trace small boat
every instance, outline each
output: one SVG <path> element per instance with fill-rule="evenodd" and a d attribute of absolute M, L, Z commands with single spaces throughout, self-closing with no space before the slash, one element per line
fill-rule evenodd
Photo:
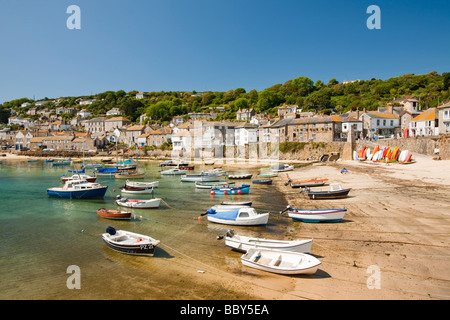
<path fill-rule="evenodd" d="M 220 205 L 235 205 L 250 206 L 252 205 L 252 201 L 233 202 L 228 201 L 224 201 L 220 203 L 222 204 Z"/>
<path fill-rule="evenodd" d="M 94 170 L 94 174 L 98 176 L 104 176 L 115 177 L 115 174 L 119 172 L 118 167 L 96 167 Z"/>
<path fill-rule="evenodd" d="M 35 162 L 39 161 L 39 159 L 28 159 L 27 162 Z"/>
<path fill-rule="evenodd" d="M 50 158 L 48 158 L 43 161 L 46 163 L 50 163 L 54 162 L 54 159 Z"/>
<path fill-rule="evenodd" d="M 140 200 L 123 198 L 119 196 L 117 196 L 116 204 L 120 206 L 132 208 L 143 209 L 155 209 L 159 208 L 160 203 L 161 199 L 157 198 L 145 200 Z"/>
<path fill-rule="evenodd" d="M 277 167 L 271 167 L 272 171 L 275 172 L 283 172 L 290 171 L 294 170 L 294 165 L 282 164 L 284 165 L 281 165 Z"/>
<path fill-rule="evenodd" d="M 322 191 L 311 191 L 308 186 L 305 189 L 310 199 L 336 199 L 343 198 L 347 197 L 349 192 L 350 192 L 351 188 L 342 189 L 342 186 L 339 184 L 331 184 L 330 186 L 330 190 Z"/>
<path fill-rule="evenodd" d="M 286 209 L 279 213 L 287 211 L 290 218 L 294 221 L 298 221 L 314 223 L 321 222 L 337 222 L 341 221 L 345 214 L 347 210 L 346 208 L 340 209 L 297 209 L 293 208 L 289 205 Z"/>
<path fill-rule="evenodd" d="M 235 185 L 235 182 L 215 182 L 205 183 L 197 181 L 195 183 L 195 187 L 199 189 L 209 189 L 222 187 L 223 188 L 230 187 Z"/>
<path fill-rule="evenodd" d="M 155 188 L 157 188 L 159 184 L 159 182 L 158 181 L 150 182 L 131 181 L 129 181 L 128 179 L 125 184 L 129 187 L 146 188 L 150 187 Z"/>
<path fill-rule="evenodd" d="M 233 175 L 228 175 L 228 178 L 231 179 L 250 179 L 252 176 L 252 174 L 235 174 Z"/>
<path fill-rule="evenodd" d="M 139 194 L 149 194 L 153 193 L 153 187 L 133 187 L 125 185 L 120 188 L 122 193 Z"/>
<path fill-rule="evenodd" d="M 160 172 L 162 176 L 163 175 L 185 175 L 186 173 L 186 171 L 179 168 L 171 168 L 173 169 L 164 170 Z"/>
<path fill-rule="evenodd" d="M 272 179 L 264 179 L 260 180 L 253 180 L 252 183 L 255 184 L 260 184 L 271 185 L 272 183 Z"/>
<path fill-rule="evenodd" d="M 257 175 L 261 177 L 265 177 L 269 178 L 278 176 L 278 173 L 261 173 Z"/>
<path fill-rule="evenodd" d="M 155 239 L 148 236 L 121 230 L 116 231 L 113 227 L 109 227 L 106 229 L 106 233 L 102 234 L 102 238 L 107 245 L 112 249 L 119 252 L 127 254 L 136 255 L 140 255 L 153 256 L 156 248 L 160 241 Z"/>
<path fill-rule="evenodd" d="M 225 236 L 225 245 L 237 251 L 246 252 L 250 249 L 253 248 L 269 249 L 276 250 L 297 252 L 304 253 L 309 253 L 311 249 L 313 239 L 309 239 L 301 240 L 300 239 L 288 241 L 289 240 L 282 240 L 259 238 L 251 237 L 240 235 L 234 234 L 233 230 L 228 230 Z"/>
<path fill-rule="evenodd" d="M 119 172 L 115 174 L 115 178 L 118 179 L 127 179 L 132 178 L 136 179 L 140 178 L 144 178 L 145 174 L 145 172 L 131 171 L 122 171 L 124 172 Z"/>
<path fill-rule="evenodd" d="M 97 210 L 97 214 L 102 217 L 105 218 L 109 219 L 122 220 L 126 220 L 131 219 L 131 211 L 112 209 L 101 208 Z"/>
<path fill-rule="evenodd" d="M 186 175 L 182 177 L 181 176 L 181 181 L 188 182 L 198 182 L 196 181 L 203 182 L 211 182 L 220 181 L 220 176 L 214 174 L 202 173 L 203 174 L 193 175 Z"/>
<path fill-rule="evenodd" d="M 243 265 L 265 271 L 280 274 L 286 274 L 290 275 L 297 274 L 313 274 L 317 271 L 318 267 L 321 263 L 319 260 L 311 255 L 303 253 L 256 248 L 250 248 L 245 254 L 241 256 L 241 261 Z"/>
<path fill-rule="evenodd" d="M 245 206 L 246 207 L 236 208 L 232 210 L 223 211 L 214 209 L 212 208 L 207 210 L 203 215 L 207 215 L 209 221 L 216 223 L 222 224 L 233 225 L 250 226 L 259 225 L 266 225 L 269 217 L 269 213 L 263 213 L 261 214 L 257 213 L 255 209 L 251 207 Z"/>
<path fill-rule="evenodd" d="M 113 161 L 113 158 L 103 158 L 102 157 L 101 162 L 108 163 L 109 163 Z"/>
<path fill-rule="evenodd" d="M 69 180 L 71 181 L 66 181 L 64 185 L 59 187 L 48 188 L 47 191 L 48 195 L 57 197 L 66 198 L 75 198 L 79 199 L 92 198 L 103 198 L 107 190 L 108 186 L 103 186 L 97 183 L 92 183 L 85 180 Z"/>
<path fill-rule="evenodd" d="M 232 187 L 216 188 L 212 188 L 210 193 L 213 195 L 225 195 L 244 194 L 248 194 L 250 189 L 250 185 L 247 185 L 243 184 L 239 187 Z"/>
<path fill-rule="evenodd" d="M 206 162 L 203 164 L 208 165 L 214 165 L 215 162 L 213 161 L 211 162 Z"/>
<path fill-rule="evenodd" d="M 327 178 L 317 178 L 313 179 L 306 180 L 292 181 L 290 180 L 288 181 L 292 188 L 308 187 L 321 186 L 325 184 L 328 180 Z"/>
<path fill-rule="evenodd" d="M 67 176 L 63 175 L 61 178 L 61 179 L 63 182 L 75 180 L 85 180 L 89 182 L 95 182 L 97 178 L 97 177 L 94 176 L 94 177 L 84 174 L 74 174 L 71 176 Z"/>

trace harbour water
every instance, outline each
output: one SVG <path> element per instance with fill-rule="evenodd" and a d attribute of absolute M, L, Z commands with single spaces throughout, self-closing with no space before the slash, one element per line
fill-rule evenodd
<path fill-rule="evenodd" d="M 210 195 L 209 190 L 196 189 L 193 183 L 180 181 L 180 176 L 161 176 L 158 162 L 153 161 L 139 162 L 146 172 L 145 181 L 160 181 L 154 196 L 164 199 L 160 208 L 155 210 L 133 209 L 134 218 L 130 221 L 114 221 L 101 218 L 95 212 L 100 208 L 118 208 L 114 202 L 125 180 L 98 176 L 97 182 L 109 186 L 104 199 L 60 199 L 47 196 L 46 188 L 61 185 L 60 177 L 73 167 L 55 167 L 42 161 L 35 162 L 19 161 L 4 161 L 0 166 L 0 196 L 1 200 L 0 221 L 0 299 L 209 299 L 241 299 L 252 298 L 251 293 L 238 295 L 235 289 L 219 281 L 221 273 L 231 273 L 238 279 L 245 268 L 240 263 L 240 253 L 232 251 L 216 238 L 231 228 L 237 233 L 269 238 L 283 238 L 290 221 L 279 213 L 286 205 L 282 196 L 271 186 L 251 184 L 251 179 L 235 180 L 236 184 L 246 183 L 251 185 L 250 193 L 246 195 L 226 196 Z M 210 223 L 205 216 L 199 220 L 200 214 L 224 200 L 233 201 L 251 200 L 258 212 L 271 212 L 268 225 L 253 227 L 235 227 Z M 148 235 L 161 241 L 153 257 L 138 257 L 118 253 L 108 248 L 103 242 L 101 236 L 108 226 Z M 71 276 L 68 266 L 79 266 L 81 289 L 68 289 L 67 280 Z M 259 169 L 244 170 L 253 174 L 253 180 L 258 175 Z M 197 173 L 210 167 L 197 166 L 192 173 Z"/>

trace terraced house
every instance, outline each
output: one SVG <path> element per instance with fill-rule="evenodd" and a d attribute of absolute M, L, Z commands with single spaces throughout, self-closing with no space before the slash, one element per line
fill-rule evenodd
<path fill-rule="evenodd" d="M 297 119 L 291 119 L 287 126 L 286 141 L 301 142 L 329 142 L 341 140 L 342 126 L 342 117 L 333 115 L 331 116 L 316 117 Z"/>

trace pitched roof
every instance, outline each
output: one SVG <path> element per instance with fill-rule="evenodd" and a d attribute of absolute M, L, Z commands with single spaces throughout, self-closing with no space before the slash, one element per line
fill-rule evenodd
<path fill-rule="evenodd" d="M 450 108 L 450 101 L 449 101 L 445 103 L 444 103 L 436 108 L 439 108 L 437 109 L 446 108 Z"/>
<path fill-rule="evenodd" d="M 426 110 L 419 115 L 412 119 L 411 121 L 424 121 L 435 120 L 437 117 L 436 112 L 436 108 L 431 108 Z"/>
<path fill-rule="evenodd" d="M 384 113 L 376 111 L 369 111 L 365 113 L 371 117 L 376 118 L 384 118 L 393 119 L 397 119 L 399 118 L 398 115 L 389 113 Z"/>

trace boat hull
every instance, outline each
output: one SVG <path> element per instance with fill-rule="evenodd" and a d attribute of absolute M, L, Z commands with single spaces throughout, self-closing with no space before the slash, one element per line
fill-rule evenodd
<path fill-rule="evenodd" d="M 327 199 L 335 199 L 346 198 L 351 189 L 352 188 L 347 188 L 349 189 L 344 189 L 333 191 L 309 191 L 308 194 L 309 198 L 314 200 Z"/>
<path fill-rule="evenodd" d="M 108 247 L 118 252 L 126 254 L 134 255 L 153 256 L 156 248 L 159 243 L 159 241 L 146 236 L 136 234 L 127 232 L 128 233 L 124 233 L 120 230 L 117 235 L 110 236 L 112 235 L 106 233 L 102 235 L 102 239 Z"/>
<path fill-rule="evenodd" d="M 298 181 L 294 181 L 290 183 L 291 187 L 294 188 L 307 187 L 322 186 L 329 180 L 327 179 L 321 179 L 319 180 L 312 180 Z"/>
<path fill-rule="evenodd" d="M 109 209 L 102 208 L 97 210 L 97 214 L 102 217 L 107 219 L 118 220 L 127 220 L 131 219 L 131 213 L 132 212 L 123 210 Z"/>
<path fill-rule="evenodd" d="M 220 181 L 220 177 L 219 176 L 201 175 L 186 175 L 182 177 L 181 176 L 181 181 L 186 182 L 218 182 Z"/>
<path fill-rule="evenodd" d="M 252 183 L 254 184 L 258 184 L 271 185 L 272 183 L 272 179 L 264 179 L 260 180 L 253 180 Z"/>
<path fill-rule="evenodd" d="M 223 188 L 215 188 L 211 189 L 211 194 L 214 195 L 231 195 L 248 194 L 250 189 L 250 186 L 248 185 L 242 185 L 241 187 Z"/>
<path fill-rule="evenodd" d="M 160 202 L 161 199 L 155 198 L 156 199 L 146 200 L 130 200 L 126 201 L 116 200 L 116 204 L 120 206 L 131 208 L 140 209 L 155 209 L 159 208 Z"/>
<path fill-rule="evenodd" d="M 63 190 L 60 188 L 51 188 L 47 189 L 47 194 L 52 197 L 68 198 L 73 199 L 99 198 L 103 198 L 105 194 L 108 187 L 107 186 L 103 186 L 95 189 L 83 190 Z"/>
<path fill-rule="evenodd" d="M 296 209 L 288 212 L 289 217 L 294 221 L 299 221 L 312 223 L 325 222 L 337 222 L 341 221 L 345 214 L 347 210 L 345 209 L 339 209 L 317 210 L 310 210 Z"/>
<path fill-rule="evenodd" d="M 280 240 L 275 240 L 256 238 L 234 235 L 233 237 L 225 236 L 225 245 L 237 251 L 246 252 L 253 248 L 258 248 L 276 250 L 288 251 L 293 252 L 306 253 L 310 252 L 312 244 L 313 239 L 301 240 L 286 241 Z"/>
<path fill-rule="evenodd" d="M 245 226 L 249 226 L 266 225 L 268 221 L 269 215 L 269 213 L 263 213 L 265 214 L 260 214 L 259 213 L 257 217 L 239 218 L 238 218 L 234 220 L 230 220 L 218 218 L 211 215 L 208 215 L 208 221 L 215 223 L 228 225 Z"/>

